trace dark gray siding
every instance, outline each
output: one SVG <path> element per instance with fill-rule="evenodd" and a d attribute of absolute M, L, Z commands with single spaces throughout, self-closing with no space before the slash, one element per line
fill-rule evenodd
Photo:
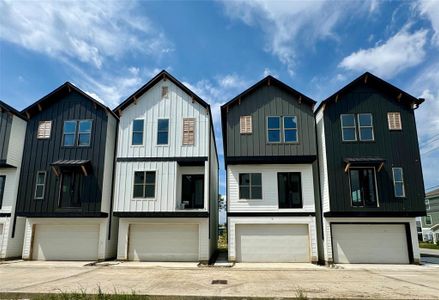
<path fill-rule="evenodd" d="M 241 103 L 232 105 L 227 113 L 227 143 L 226 156 L 231 157 L 272 156 L 291 156 L 316 155 L 315 123 L 314 118 L 313 111 L 310 105 L 304 103 L 300 104 L 294 96 L 275 86 L 271 85 L 262 87 L 241 99 Z M 266 118 L 269 116 L 288 116 L 290 115 L 297 116 L 298 120 L 299 134 L 299 143 L 295 144 L 271 144 L 267 143 L 266 129 Z M 253 133 L 249 135 L 240 134 L 240 116 L 251 115 L 253 123 Z"/>
<path fill-rule="evenodd" d="M 82 206 L 79 212 L 75 209 L 75 214 L 87 216 L 96 212 L 100 212 L 102 192 L 105 147 L 108 115 L 106 111 L 75 91 L 73 91 L 67 95 L 53 101 L 51 105 L 35 115 L 29 120 L 26 134 L 19 191 L 18 196 L 17 213 L 23 215 L 38 215 L 45 216 L 68 215 L 69 211 L 58 208 L 59 179 L 52 171 L 50 164 L 58 160 L 90 160 L 92 165 L 92 173 L 84 178 L 81 193 Z M 81 119 L 93 119 L 91 142 L 90 147 L 72 147 L 66 148 L 62 146 L 63 124 L 65 120 L 78 120 Z M 39 171 L 47 171 L 44 200 L 34 200 L 36 173 Z M 52 120 L 52 130 L 50 139 L 38 140 L 36 136 L 39 121 Z"/>
<path fill-rule="evenodd" d="M 5 111 L 1 111 L 0 114 L 0 161 L 6 161 L 9 142 L 11 129 L 12 125 L 13 117 L 10 113 Z"/>
<path fill-rule="evenodd" d="M 396 96 L 391 97 L 363 84 L 358 86 L 340 98 L 337 103 L 332 103 L 326 106 L 324 116 L 330 199 L 330 210 L 338 212 L 355 211 L 417 212 L 425 211 L 424 198 L 424 189 L 414 112 L 407 104 L 400 103 L 396 100 Z M 351 206 L 350 188 L 348 174 L 344 172 L 344 157 L 367 157 L 369 156 L 382 157 L 385 161 L 384 167 L 377 175 L 377 181 L 379 208 L 357 208 Z M 373 118 L 375 142 L 342 142 L 340 116 L 344 113 L 373 113 Z M 392 167 L 402 167 L 404 171 L 406 198 L 395 198 L 393 190 Z M 388 129 L 387 112 L 400 112 L 402 121 L 402 131 L 392 131 Z"/>

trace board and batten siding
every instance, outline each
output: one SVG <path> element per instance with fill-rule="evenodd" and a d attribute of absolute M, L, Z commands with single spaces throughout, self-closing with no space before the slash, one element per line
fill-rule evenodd
<path fill-rule="evenodd" d="M 208 157 L 209 116 L 208 110 L 195 101 L 186 93 L 169 80 L 162 80 L 155 85 L 141 96 L 133 103 L 122 111 L 120 116 L 118 142 L 117 149 L 117 157 Z M 183 118 L 195 118 L 195 145 L 183 145 Z M 169 136 L 168 145 L 157 145 L 157 127 L 158 119 L 169 119 Z M 136 119 L 144 119 L 144 126 L 143 145 L 132 145 L 132 122 Z M 168 98 L 162 98 L 162 86 L 168 86 Z"/>
<path fill-rule="evenodd" d="M 271 164 L 266 165 L 227 165 L 228 207 L 228 212 L 248 212 L 252 211 L 271 212 L 315 212 L 315 205 L 314 188 L 312 164 Z M 301 172 L 302 198 L 303 208 L 295 208 L 287 209 L 279 208 L 277 176 L 278 172 Z M 239 199 L 239 173 L 262 173 L 262 199 Z"/>
<path fill-rule="evenodd" d="M 425 196 L 414 110 L 405 103 L 397 101 L 396 96 L 388 95 L 372 87 L 363 84 L 354 88 L 339 98 L 337 103 L 327 104 L 324 111 L 324 126 L 329 186 L 330 206 L 331 211 L 362 211 L 411 212 L 420 212 L 425 211 L 424 195 Z M 344 160 L 348 157 L 379 157 L 385 160 L 383 169 L 376 174 L 379 207 L 373 208 L 360 208 L 352 207 L 351 203 L 349 179 L 348 173 L 344 172 Z M 375 142 L 342 142 L 340 114 L 348 114 L 350 113 L 372 113 L 373 119 Z M 406 197 L 402 198 L 394 198 L 392 167 L 403 167 Z M 402 130 L 388 130 L 387 112 L 401 112 Z"/>
<path fill-rule="evenodd" d="M 9 112 L 5 111 L 0 111 L 0 161 L 4 160 L 5 162 L 6 160 L 8 155 L 9 143 L 10 136 L 13 119 L 13 117 Z"/>
<path fill-rule="evenodd" d="M 50 164 L 58 160 L 90 160 L 92 168 L 91 174 L 83 177 L 83 193 L 81 197 L 82 206 L 80 212 L 82 214 L 100 212 L 103 189 L 103 181 L 105 162 L 105 155 L 108 121 L 109 117 L 114 118 L 108 111 L 97 105 L 74 90 L 51 104 L 29 119 L 25 140 L 20 185 L 27 188 L 20 189 L 18 196 L 17 213 L 24 214 L 46 214 L 50 213 L 55 215 L 69 211 L 63 209 L 61 213 L 58 207 L 59 179 L 53 172 Z M 64 121 L 89 119 L 93 121 L 92 126 L 91 143 L 89 147 L 62 147 L 63 126 Z M 34 196 L 36 175 L 38 171 L 47 171 L 44 199 L 36 200 Z M 49 139 L 37 139 L 38 122 L 52 120 L 51 135 Z"/>
<path fill-rule="evenodd" d="M 226 134 L 227 144 L 226 155 L 229 157 L 273 156 L 316 155 L 315 130 L 315 121 L 312 107 L 306 103 L 301 103 L 291 94 L 273 85 L 271 86 L 264 86 L 247 95 L 241 99 L 240 104 L 234 104 L 227 113 L 227 123 Z M 268 143 L 266 134 L 267 120 L 267 116 L 296 116 L 298 124 L 298 143 Z M 240 116 L 252 115 L 253 134 L 240 134 Z"/>
<path fill-rule="evenodd" d="M 323 111 L 321 109 L 316 115 L 317 138 L 319 166 L 320 186 L 321 193 L 322 211 L 327 213 L 330 209 L 329 188 L 328 175 L 327 158 L 324 125 Z"/>

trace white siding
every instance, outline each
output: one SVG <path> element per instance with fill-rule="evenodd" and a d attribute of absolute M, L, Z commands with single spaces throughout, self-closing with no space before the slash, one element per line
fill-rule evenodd
<path fill-rule="evenodd" d="M 275 164 L 273 165 L 229 165 L 227 168 L 228 201 L 229 212 L 237 212 L 260 211 L 271 212 L 275 211 L 290 212 L 315 212 L 315 207 L 314 188 L 313 183 L 312 164 Z M 279 209 L 278 200 L 278 195 L 277 172 L 301 172 L 302 197 L 303 208 L 287 209 Z M 239 173 L 262 173 L 262 199 L 244 200 L 239 199 Z"/>
<path fill-rule="evenodd" d="M 320 184 L 321 188 L 322 204 L 323 212 L 327 212 L 330 210 L 329 193 L 328 171 L 327 166 L 326 146 L 324 125 L 324 121 L 323 114 L 324 108 L 319 111 L 320 112 L 316 115 L 317 129 L 317 134 L 318 154 L 320 174 Z"/>
<path fill-rule="evenodd" d="M 0 176 L 2 175 L 6 176 L 6 180 L 4 188 L 3 203 L 1 208 L 0 213 L 12 213 L 15 207 L 18 190 L 19 176 L 19 169 L 11 168 L 4 169 L 0 168 Z"/>
<path fill-rule="evenodd" d="M 122 112 L 119 125 L 118 147 L 117 152 L 118 157 L 177 157 L 200 156 L 208 156 L 208 139 L 209 117 L 207 110 L 169 80 L 162 80 L 144 94 Z M 145 119 L 143 145 L 139 146 L 131 146 L 131 139 L 132 121 L 135 119 Z M 183 118 L 195 118 L 196 122 L 195 127 L 195 145 L 183 145 Z M 157 145 L 157 120 L 161 118 L 169 118 L 169 144 L 164 146 L 162 145 Z M 164 85 L 169 87 L 169 93 L 168 98 L 161 99 L 161 89 Z"/>
<path fill-rule="evenodd" d="M 115 151 L 116 135 L 117 125 L 117 121 L 114 116 L 108 113 L 107 133 L 106 140 L 105 152 L 104 165 L 104 172 L 103 181 L 102 194 L 101 211 L 109 213 L 110 212 L 111 196 L 113 185 L 113 170 L 115 162 L 115 157 L 114 159 Z"/>
<path fill-rule="evenodd" d="M 21 162 L 23 153 L 25 133 L 27 124 L 27 122 L 18 117 L 14 115 L 13 118 L 8 148 L 7 157 L 7 163 L 11 165 L 15 166 L 19 168 L 21 167 Z"/>

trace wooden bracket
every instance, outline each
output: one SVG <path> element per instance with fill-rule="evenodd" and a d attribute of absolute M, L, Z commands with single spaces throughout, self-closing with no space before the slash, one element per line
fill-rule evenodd
<path fill-rule="evenodd" d="M 337 103 L 338 102 L 339 94 L 337 94 L 335 99 L 335 103 Z"/>
<path fill-rule="evenodd" d="M 26 111 L 25 113 L 27 118 L 30 119 L 30 115 L 29 112 Z"/>
<path fill-rule="evenodd" d="M 351 163 L 347 163 L 344 170 L 345 173 L 348 171 L 351 165 Z"/>
<path fill-rule="evenodd" d="M 81 165 L 81 168 L 85 176 L 88 176 L 88 174 L 87 170 L 84 165 Z"/>
<path fill-rule="evenodd" d="M 378 168 L 378 172 L 380 172 L 382 169 L 384 165 L 384 162 L 381 162 Z"/>
<path fill-rule="evenodd" d="M 270 78 L 268 78 L 268 82 L 267 83 L 269 87 L 271 84 Z"/>
<path fill-rule="evenodd" d="M 0 108 L 0 113 L 4 112 L 3 111 L 3 108 L 1 106 Z"/>
<path fill-rule="evenodd" d="M 58 177 L 60 174 L 58 171 L 58 168 L 54 166 L 52 166 L 52 169 L 56 176 Z"/>
<path fill-rule="evenodd" d="M 42 111 L 42 107 L 40 103 L 38 103 L 37 106 L 39 111 L 41 112 Z"/>
<path fill-rule="evenodd" d="M 366 84 L 368 80 L 368 76 L 367 73 L 364 79 L 364 83 Z"/>
<path fill-rule="evenodd" d="M 136 104 L 137 106 L 137 102 L 138 100 L 136 96 L 133 96 L 135 106 Z"/>
<path fill-rule="evenodd" d="M 122 112 L 120 108 L 117 112 L 118 116 L 120 117 L 122 114 Z"/>
<path fill-rule="evenodd" d="M 241 98 L 239 98 L 238 100 L 239 106 L 241 103 Z"/>
<path fill-rule="evenodd" d="M 400 101 L 402 97 L 402 93 L 401 93 L 397 96 L 397 100 Z"/>
<path fill-rule="evenodd" d="M 302 102 L 302 95 L 301 97 L 300 95 L 298 101 L 300 105 Z"/>
<path fill-rule="evenodd" d="M 226 106 L 226 112 L 229 112 L 229 106 Z"/>
<path fill-rule="evenodd" d="M 70 93 L 71 92 L 71 88 L 68 84 L 68 92 Z"/>
<path fill-rule="evenodd" d="M 194 95 L 191 95 L 192 99 L 192 103 L 196 102 L 195 101 L 195 99 Z"/>
<path fill-rule="evenodd" d="M 165 73 L 163 75 L 163 80 L 166 81 L 167 79 L 167 77 Z"/>

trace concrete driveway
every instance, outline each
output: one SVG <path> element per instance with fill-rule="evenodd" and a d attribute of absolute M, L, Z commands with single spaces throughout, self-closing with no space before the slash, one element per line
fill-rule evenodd
<path fill-rule="evenodd" d="M 112 293 L 116 290 L 120 293 L 128 293 L 175 296 L 209 296 L 222 298 L 233 297 L 296 297 L 301 290 L 308 298 L 364 298 L 439 299 L 439 265 L 339 265 L 332 268 L 322 267 L 309 264 L 239 264 L 232 268 L 198 267 L 194 264 L 166 263 L 120 263 L 112 262 L 88 266 L 83 262 L 27 262 L 19 261 L 0 264 L 0 293 L 48 293 L 86 290 L 88 292 L 96 292 L 98 286 L 106 292 Z M 226 280 L 228 284 L 212 284 L 212 280 Z"/>

